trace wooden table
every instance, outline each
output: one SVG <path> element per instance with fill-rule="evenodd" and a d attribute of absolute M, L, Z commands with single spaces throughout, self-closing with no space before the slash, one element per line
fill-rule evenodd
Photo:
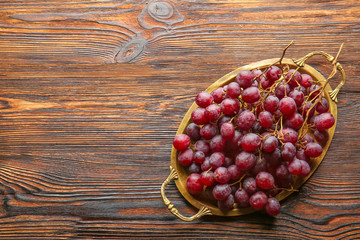
<path fill-rule="evenodd" d="M 360 234 L 360 101 L 360 57 L 360 1 L 236 1 L 167 1 L 82 1 L 78 0 L 50 1 L 19 1 L 0 2 L 0 77 L 1 81 L 0 102 L 0 192 L 0 239 L 236 239 L 360 239 Z M 239 217 L 228 218 L 209 216 L 191 223 L 183 222 L 173 216 L 164 205 L 160 196 L 160 185 L 168 175 L 172 142 L 178 126 L 197 93 L 225 74 L 240 66 L 257 61 L 280 56 L 282 50 L 292 39 L 296 42 L 286 53 L 287 57 L 298 58 L 313 50 L 322 50 L 335 55 L 341 43 L 345 43 L 339 59 L 347 75 L 347 82 L 338 96 L 338 122 L 334 138 L 325 159 L 310 180 L 295 194 L 283 201 L 281 213 L 274 219 L 261 212 Z M 172 182 L 167 189 L 167 195 L 183 214 L 192 215 L 197 211 L 182 197 Z M 321 57 L 314 57 L 309 63 L 327 75 L 332 67 Z"/>

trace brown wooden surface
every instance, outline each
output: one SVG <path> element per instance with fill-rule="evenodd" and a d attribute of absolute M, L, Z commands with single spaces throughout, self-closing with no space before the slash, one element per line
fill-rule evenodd
<path fill-rule="evenodd" d="M 0 1 L 0 193 L 0 239 L 211 239 L 360 239 L 360 234 L 360 96 L 360 1 L 227 1 L 107 1 L 55 0 L 13 1 Z M 314 50 L 322 50 L 334 55 L 342 42 L 346 44 L 339 59 L 347 74 L 347 82 L 338 96 L 338 125 L 329 150 L 318 170 L 299 192 L 282 202 L 282 212 L 274 219 L 261 212 L 245 216 L 226 218 L 210 216 L 191 223 L 182 222 L 168 212 L 160 197 L 160 186 L 169 173 L 171 145 L 178 126 L 197 93 L 225 74 L 242 65 L 261 60 L 280 56 L 282 50 L 293 39 L 296 43 L 288 50 L 287 57 L 298 58 Z M 167 189 L 167 195 L 182 213 L 190 215 L 196 212 L 181 196 L 172 182 Z M 322 57 L 315 57 L 309 63 L 327 75 L 332 70 Z"/>

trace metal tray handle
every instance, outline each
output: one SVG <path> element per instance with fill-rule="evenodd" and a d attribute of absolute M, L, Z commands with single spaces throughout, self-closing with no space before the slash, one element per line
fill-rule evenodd
<path fill-rule="evenodd" d="M 171 180 L 174 180 L 178 178 L 178 176 L 176 170 L 171 165 L 170 168 L 170 173 L 166 180 L 162 183 L 161 190 L 161 195 L 164 203 L 168 208 L 170 212 L 180 219 L 188 222 L 193 221 L 205 215 L 212 215 L 210 209 L 204 206 L 194 215 L 190 217 L 182 216 L 170 201 L 165 195 L 165 190 L 166 186 L 170 183 Z"/>

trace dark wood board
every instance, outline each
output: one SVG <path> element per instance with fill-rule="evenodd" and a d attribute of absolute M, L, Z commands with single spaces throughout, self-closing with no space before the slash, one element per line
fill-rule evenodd
<path fill-rule="evenodd" d="M 360 239 L 360 70 L 360 1 L 209 1 L 153 1 L 82 1 L 78 0 L 24 1 L 0 1 L 0 197 L 0 239 L 279 239 Z M 286 53 L 286 57 L 299 58 L 314 50 L 322 50 L 335 56 L 341 43 L 345 45 L 339 59 L 347 75 L 347 81 L 338 96 L 338 122 L 334 138 L 322 164 L 301 190 L 282 202 L 282 212 L 274 219 L 261 212 L 245 216 L 228 218 L 208 216 L 191 223 L 182 222 L 170 213 L 161 201 L 160 186 L 168 175 L 172 142 L 178 126 L 197 93 L 227 73 L 243 65 L 261 60 L 280 56 L 282 50 L 292 39 L 296 42 Z M 192 215 L 197 211 L 180 195 L 173 182 L 167 187 L 167 195 L 183 214 Z M 332 71 L 330 65 L 322 57 L 315 57 L 308 62 L 326 75 Z M 338 75 L 332 86 L 341 80 Z"/>

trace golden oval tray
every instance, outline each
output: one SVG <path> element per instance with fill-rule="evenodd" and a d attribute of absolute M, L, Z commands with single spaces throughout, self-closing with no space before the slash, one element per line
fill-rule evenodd
<path fill-rule="evenodd" d="M 207 200 L 204 194 L 195 197 L 186 191 L 186 180 L 189 173 L 179 164 L 177 160 L 178 151 L 172 146 L 171 159 L 170 174 L 161 187 L 161 193 L 164 203 L 173 214 L 184 221 L 192 221 L 204 215 L 233 216 L 238 216 L 258 211 L 250 207 L 246 208 L 237 208 L 225 213 L 212 203 Z M 293 188 L 298 189 L 311 177 L 322 161 L 328 149 L 333 137 L 335 131 L 337 115 L 337 94 L 345 82 L 345 73 L 340 63 L 331 55 L 321 51 L 315 51 L 297 60 L 285 58 L 280 61 L 282 65 L 287 65 L 291 68 L 298 68 L 300 73 L 305 73 L 309 75 L 315 80 L 319 81 L 323 86 L 330 78 L 326 78 L 310 65 L 304 64 L 307 59 L 315 55 L 322 55 L 331 63 L 335 66 L 332 74 L 334 75 L 337 69 L 341 74 L 342 79 L 339 85 L 332 91 L 330 84 L 325 84 L 325 97 L 328 101 L 330 105 L 329 112 L 335 117 L 335 123 L 333 127 L 328 130 L 329 136 L 329 140 L 323 148 L 323 153 L 318 157 L 312 159 L 311 166 L 311 172 L 306 178 L 296 178 Z M 171 180 L 175 180 L 175 184 L 182 195 L 190 204 L 199 209 L 199 212 L 190 217 L 182 216 L 165 195 L 165 188 Z M 225 85 L 233 81 L 236 75 L 242 70 L 263 69 L 275 63 L 280 58 L 274 58 L 253 63 L 241 67 L 227 74 L 219 79 L 205 90 L 210 93 L 217 88 Z M 187 112 L 178 129 L 177 134 L 185 133 L 186 127 L 191 122 L 191 112 L 199 106 L 194 102 Z M 293 193 L 292 191 L 283 190 L 275 197 L 280 201 L 284 199 Z"/>

